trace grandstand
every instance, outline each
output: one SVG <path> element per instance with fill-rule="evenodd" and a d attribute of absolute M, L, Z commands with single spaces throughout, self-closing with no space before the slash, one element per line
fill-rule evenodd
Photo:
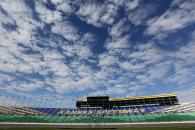
<path fill-rule="evenodd" d="M 188 121 L 195 121 L 195 103 L 187 103 L 183 104 L 179 103 L 178 99 L 176 94 L 161 94 L 163 95 L 146 96 L 142 96 L 126 98 L 110 98 L 107 96 L 87 97 L 86 99 L 80 99 L 76 101 L 76 108 L 69 108 L 66 106 L 59 106 L 63 104 L 66 105 L 65 100 L 55 101 L 53 97 L 52 102 L 46 98 L 36 100 L 32 98 L 22 97 L 18 97 L 0 96 L 0 123 L 11 123 L 15 122 L 20 123 L 127 123 L 162 122 Z"/>

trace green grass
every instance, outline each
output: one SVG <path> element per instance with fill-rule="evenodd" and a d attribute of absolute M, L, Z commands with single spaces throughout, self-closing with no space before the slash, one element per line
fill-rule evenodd
<path fill-rule="evenodd" d="M 195 113 L 169 113 L 167 114 L 156 114 L 138 115 L 129 115 L 111 116 L 84 116 L 86 115 L 80 116 L 73 115 L 71 116 L 59 116 L 41 115 L 37 116 L 29 115 L 1 115 L 0 118 L 0 122 L 28 122 L 47 123 L 106 123 L 112 123 L 119 122 L 117 123 L 124 122 L 153 122 L 172 121 L 194 121 L 195 119 Z"/>
<path fill-rule="evenodd" d="M 151 127 L 153 128 L 149 127 L 146 127 L 142 128 L 124 128 L 108 129 L 99 129 L 101 128 L 97 129 L 93 128 L 95 129 L 70 129 L 56 128 L 57 129 L 53 128 L 3 128 L 5 129 L 1 128 L 0 129 L 1 130 L 195 130 L 195 127 L 177 127 L 179 128 L 175 127 Z"/>
<path fill-rule="evenodd" d="M 194 120 L 195 122 L 195 113 L 174 113 L 170 114 L 157 114 L 139 115 L 135 115 L 127 116 L 129 115 L 119 116 L 95 116 L 91 117 L 87 116 L 33 116 L 27 115 L 29 116 L 15 115 L 0 115 L 0 122 L 36 122 L 47 123 L 51 122 L 56 123 L 63 123 L 61 122 L 68 123 L 75 123 L 80 122 L 78 123 L 85 122 L 92 123 L 97 122 L 95 123 L 108 122 L 135 122 L 146 122 L 170 121 L 185 121 Z M 184 126 L 186 127 L 168 127 L 154 127 L 134 128 L 121 128 L 115 129 L 116 130 L 195 130 L 195 127 L 188 127 Z M 92 129 L 74 129 L 50 128 L 9 128 L 9 126 L 6 128 L 0 128 L 0 130 L 90 130 Z M 114 129 L 95 129 L 95 128 L 92 130 L 114 130 Z"/>

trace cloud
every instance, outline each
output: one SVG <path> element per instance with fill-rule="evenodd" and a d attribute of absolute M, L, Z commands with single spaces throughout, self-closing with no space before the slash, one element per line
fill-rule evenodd
<path fill-rule="evenodd" d="M 49 23 L 54 23 L 58 21 L 61 21 L 63 19 L 61 13 L 61 12 L 54 10 L 50 10 L 46 7 L 46 3 L 42 1 L 35 1 L 35 10 L 38 15 L 38 16 L 42 22 Z"/>
<path fill-rule="evenodd" d="M 34 82 L 25 82 L 27 83 L 23 82 L 22 82 L 15 84 L 16 82 L 11 83 L 9 87 L 11 88 L 6 88 L 11 90 L 14 91 L 18 90 L 21 91 L 30 91 L 35 90 L 39 88 L 42 88 L 44 84 L 44 82 L 36 80 L 32 81 Z"/>
<path fill-rule="evenodd" d="M 2 25 L 1 28 L 1 44 L 5 39 L 7 43 L 8 42 L 13 40 L 17 40 L 17 42 L 22 42 L 26 41 L 31 40 L 31 36 L 32 36 L 34 31 L 33 30 L 37 28 L 35 27 L 42 26 L 39 22 L 35 21 L 32 17 L 32 13 L 31 12 L 24 2 L 20 1 L 13 2 L 11 1 L 5 1 L 1 3 L 1 6 L 4 11 L 5 12 L 1 11 L 2 12 L 1 19 L 2 17 L 1 22 L 3 24 L 10 24 L 16 26 L 15 30 L 11 31 L 8 30 L 9 31 L 9 35 L 12 35 L 10 36 L 4 35 L 7 31 Z"/>
<path fill-rule="evenodd" d="M 79 8 L 78 13 L 77 11 L 77 15 L 81 17 L 81 19 L 85 19 L 89 24 L 92 24 L 96 26 L 101 26 L 101 23 L 99 23 L 99 16 L 100 18 L 103 13 L 104 13 L 105 7 L 103 6 L 98 5 L 95 3 L 87 3 L 85 4 Z M 90 13 L 93 12 L 95 13 Z"/>
<path fill-rule="evenodd" d="M 100 27 L 104 25 L 111 25 L 117 20 L 115 20 L 118 14 L 119 8 L 120 6 L 124 6 L 124 1 L 118 2 L 120 1 L 105 1 L 105 2 L 100 4 L 95 2 L 86 2 L 83 4 L 79 5 L 79 8 L 77 12 L 76 13 L 80 18 L 88 23 L 98 27 Z M 133 8 L 133 6 L 131 7 L 130 6 L 126 8 Z M 91 13 L 92 12 L 94 13 Z"/>
<path fill-rule="evenodd" d="M 90 44 L 93 40 L 93 34 L 89 33 L 84 34 L 80 35 L 77 28 L 74 27 L 71 23 L 66 20 L 62 21 L 62 17 L 59 11 L 49 10 L 46 6 L 44 2 L 35 2 L 35 10 L 38 14 L 41 20 L 35 19 L 32 14 L 32 10 L 22 1 L 17 1 L 15 4 L 11 1 L 6 1 L 1 3 L 2 10 L 1 11 L 1 15 L 0 28 L 1 32 L 0 49 L 1 57 L 0 55 L 1 69 L 1 86 L 6 86 L 2 89 L 12 93 L 16 91 L 19 93 L 36 91 L 41 89 L 45 89 L 47 91 L 52 91 L 62 93 L 66 91 L 71 90 L 77 91 L 86 89 L 93 85 L 92 81 L 90 74 L 92 74 L 93 70 L 89 65 L 80 62 L 85 60 L 92 55 L 91 51 Z M 51 23 L 55 23 L 52 26 L 50 34 L 45 38 L 42 33 L 45 33 L 44 26 Z M 2 25 L 7 24 L 7 23 L 16 25 L 16 29 L 12 30 L 6 28 Z M 58 39 L 53 36 L 61 36 L 65 39 Z M 74 44 L 70 44 L 68 43 L 74 40 Z M 43 31 L 40 35 L 39 30 Z M 8 8 L 13 5 L 12 9 Z M 24 76 L 26 78 L 20 78 Z M 56 15 L 57 17 L 53 16 Z"/>
<path fill-rule="evenodd" d="M 65 0 L 51 0 L 51 2 L 55 5 L 57 10 L 60 11 L 61 11 L 66 14 L 74 12 L 73 11 L 72 6 L 69 4 L 72 3 L 68 0 L 64 1 Z"/>
<path fill-rule="evenodd" d="M 148 22 L 148 26 L 149 26 L 147 30 L 146 29 L 146 34 L 152 35 L 156 35 L 166 33 L 174 32 L 179 29 L 181 29 L 187 26 L 195 21 L 195 15 L 194 17 L 195 11 L 194 7 L 195 3 L 192 1 L 184 1 L 176 3 L 174 1 L 173 4 L 171 4 L 169 9 L 163 14 L 159 17 L 154 18 Z"/>
<path fill-rule="evenodd" d="M 108 40 L 105 46 L 107 49 L 124 49 L 130 47 L 129 39 L 130 37 L 131 36 L 127 35 L 119 38 L 114 39 L 116 38 L 110 39 Z"/>
<path fill-rule="evenodd" d="M 112 26 L 109 31 L 109 35 L 113 38 L 119 38 L 123 36 L 125 32 L 126 33 L 129 31 L 130 27 L 124 23 L 127 21 L 124 19 L 122 19 L 113 25 Z"/>
<path fill-rule="evenodd" d="M 139 5 L 140 1 L 141 0 L 132 0 L 134 1 L 129 0 L 127 1 L 123 1 L 125 5 L 127 11 L 130 11 L 134 9 Z M 117 0 L 117 2 L 118 2 L 118 1 Z"/>
<path fill-rule="evenodd" d="M 150 41 L 149 43 L 143 44 L 134 45 L 132 50 L 126 50 L 127 46 L 121 49 L 107 48 L 109 50 L 103 54 L 99 58 L 99 64 L 102 69 L 98 74 L 98 76 L 107 81 L 107 88 L 112 88 L 114 94 L 116 85 L 123 85 L 127 84 L 127 91 L 132 91 L 132 93 L 137 94 L 141 93 L 144 90 L 158 84 L 159 81 L 163 85 L 178 84 L 174 87 L 176 90 L 192 81 L 194 74 L 193 68 L 194 64 L 194 57 L 193 52 L 194 41 L 190 41 L 187 46 L 183 47 L 177 51 L 173 51 L 168 52 L 157 47 L 154 41 Z M 153 91 L 166 91 L 164 90 L 160 90 L 157 86 Z M 119 48 L 124 44 L 117 44 Z M 121 78 L 117 78 L 117 75 L 120 75 Z M 118 35 L 119 39 L 121 35 Z M 120 90 L 123 90 L 122 86 Z"/>
<path fill-rule="evenodd" d="M 122 1 L 88 2 L 55 0 L 47 1 L 33 1 L 35 7 L 19 0 L 13 1 L 1 1 L 0 12 L 0 82 L 2 93 L 5 92 L 13 94 L 28 95 L 32 94 L 39 95 L 49 95 L 51 94 L 60 96 L 65 95 L 66 98 L 70 97 L 99 94 L 109 94 L 113 96 L 125 96 L 132 95 L 171 92 L 178 91 L 185 88 L 182 86 L 187 86 L 192 87 L 194 76 L 195 65 L 194 44 L 194 34 L 193 30 L 188 31 L 190 35 L 179 42 L 183 45 L 172 51 L 170 46 L 164 47 L 158 46 L 156 39 L 163 35 L 172 37 L 168 32 L 176 32 L 194 22 L 194 19 L 186 14 L 192 14 L 194 10 L 192 4 L 187 1 L 179 2 L 173 1 L 169 8 L 162 15 L 153 17 L 154 10 L 158 10 L 156 4 L 150 3 L 145 5 L 140 1 Z M 146 28 L 145 35 L 142 35 L 143 24 Z M 164 89 L 171 84 L 174 85 L 168 90 Z M 91 24 L 88 29 L 87 23 L 81 27 L 84 22 Z M 101 34 L 98 32 L 101 28 L 105 33 Z M 82 20 L 74 21 L 76 16 Z M 166 87 L 161 90 L 162 85 Z M 177 39 L 173 36 L 174 41 Z M 94 50 L 99 52 L 96 54 Z M 141 8 L 146 6 L 148 8 Z"/>
<path fill-rule="evenodd" d="M 144 68 L 144 65 L 140 64 L 136 65 L 137 64 L 133 64 L 127 61 L 124 62 L 120 63 L 119 62 L 119 66 L 123 69 L 131 72 L 132 71 L 134 71 L 139 70 Z"/>
<path fill-rule="evenodd" d="M 194 73 L 195 57 L 193 53 L 195 52 L 193 51 L 195 47 L 194 40 L 192 40 L 187 46 L 183 47 L 177 51 L 172 53 L 168 54 L 169 56 L 175 59 L 177 59 L 176 62 L 171 63 L 174 65 L 174 71 L 175 71 L 174 75 L 173 75 L 169 77 L 169 81 L 176 82 L 178 84 L 182 84 L 187 83 L 191 81 L 192 81 L 195 76 Z"/>
<path fill-rule="evenodd" d="M 118 8 L 116 4 L 117 3 L 110 3 L 108 4 L 107 5 L 105 13 L 101 16 L 100 22 L 101 21 L 103 23 L 105 23 L 109 25 L 112 25 L 115 20 L 114 18 L 117 16 L 118 12 Z"/>
<path fill-rule="evenodd" d="M 79 39 L 78 32 L 77 27 L 76 29 L 73 25 L 72 26 L 70 22 L 65 21 L 63 22 L 57 23 L 53 26 L 52 27 L 52 32 L 56 33 L 63 36 L 63 37 L 69 41 L 77 41 Z"/>
<path fill-rule="evenodd" d="M 143 25 L 147 24 L 148 19 L 151 19 L 152 17 L 155 13 L 158 7 L 158 6 L 154 1 L 154 3 L 139 5 L 136 9 L 128 11 L 127 16 L 128 14 L 128 20 L 133 24 L 137 26 L 139 25 Z M 136 4 L 138 4 L 137 2 Z"/>
<path fill-rule="evenodd" d="M 195 95 L 195 89 L 194 84 L 192 87 L 177 91 L 177 94 L 179 99 L 181 103 L 187 103 L 191 102 L 194 103 Z"/>

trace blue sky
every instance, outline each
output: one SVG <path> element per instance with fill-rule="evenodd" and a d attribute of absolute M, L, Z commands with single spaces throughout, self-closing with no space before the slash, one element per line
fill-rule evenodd
<path fill-rule="evenodd" d="M 109 95 L 113 97 L 124 97 L 140 95 L 150 95 L 164 93 L 178 93 L 182 101 L 189 101 L 188 96 L 192 101 L 195 97 L 195 33 L 195 1 L 191 0 L 104 0 L 75 0 L 71 1 L 67 0 L 2 0 L 0 4 L 0 95 L 9 95 L 32 96 L 36 97 L 45 96 L 53 96 L 64 97 L 67 99 L 73 99 L 84 97 L 88 95 Z"/>

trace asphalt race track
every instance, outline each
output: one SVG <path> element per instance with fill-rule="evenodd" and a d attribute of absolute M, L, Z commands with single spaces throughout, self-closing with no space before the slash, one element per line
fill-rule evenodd
<path fill-rule="evenodd" d="M 0 129 L 5 129 L 14 130 L 24 128 L 30 128 L 33 130 L 40 128 L 49 130 L 62 129 L 92 129 L 90 128 L 99 129 L 126 129 L 137 130 L 141 129 L 146 130 L 149 128 L 155 128 L 155 130 L 157 130 L 163 128 L 163 130 L 170 129 L 170 128 L 175 129 L 184 130 L 182 129 L 189 130 L 195 130 L 195 121 L 187 121 L 183 122 L 159 122 L 133 123 L 12 123 L 6 122 L 0 123 Z"/>

